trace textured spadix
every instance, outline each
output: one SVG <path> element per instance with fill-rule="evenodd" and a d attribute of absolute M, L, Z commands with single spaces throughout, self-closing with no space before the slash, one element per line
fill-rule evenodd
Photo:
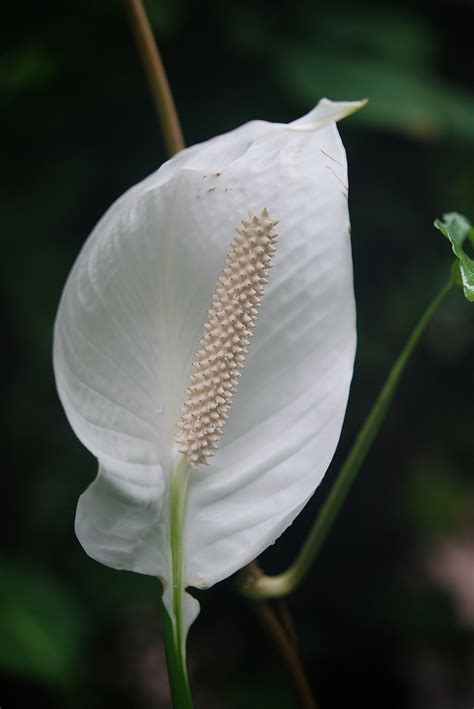
<path fill-rule="evenodd" d="M 248 219 L 242 220 L 242 228 L 237 231 L 231 248 L 225 260 L 225 267 L 218 281 L 200 345 L 186 392 L 186 399 L 178 426 L 179 431 L 177 439 L 181 444 L 180 449 L 194 468 L 200 463 L 205 463 L 216 447 L 223 430 L 246 356 L 252 331 L 255 325 L 269 271 L 277 237 L 273 229 L 277 222 L 273 222 L 265 208 L 258 214 L 249 215 Z"/>
<path fill-rule="evenodd" d="M 208 463 L 182 476 L 190 481 L 183 513 L 182 584 L 206 588 L 237 570 L 271 544 L 293 520 L 317 487 L 330 462 L 340 434 L 352 372 L 355 343 L 355 326 L 345 153 L 334 121 L 353 111 L 358 104 L 336 104 L 324 100 L 309 115 L 289 125 L 255 122 L 182 152 L 117 201 L 98 224 L 78 258 L 64 290 L 55 328 L 54 357 L 58 390 L 69 419 L 77 435 L 99 461 L 99 475 L 79 499 L 75 530 L 87 553 L 107 565 L 162 577 L 169 590 L 174 574 L 171 556 L 170 489 L 179 489 L 180 477 L 172 473 L 182 461 L 175 439 L 193 363 L 216 285 L 237 226 L 250 213 L 258 214 L 264 206 L 278 225 L 278 248 L 249 351 L 219 447 Z M 189 625 L 197 610 L 188 597 L 185 621 Z"/>

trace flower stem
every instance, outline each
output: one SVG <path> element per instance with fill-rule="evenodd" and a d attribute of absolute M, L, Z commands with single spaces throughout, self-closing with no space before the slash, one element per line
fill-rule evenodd
<path fill-rule="evenodd" d="M 240 590 L 245 595 L 256 600 L 283 597 L 294 591 L 304 579 L 329 532 L 349 492 L 352 484 L 379 430 L 392 401 L 402 374 L 416 346 L 432 317 L 453 287 L 453 279 L 438 293 L 418 322 L 391 370 L 380 393 L 375 402 L 337 478 L 301 550 L 292 565 L 283 573 L 272 576 L 256 573 L 251 565 L 241 572 Z"/>
<path fill-rule="evenodd" d="M 171 156 L 183 149 L 185 146 L 181 129 L 174 102 L 165 71 L 150 24 L 147 17 L 141 0 L 124 0 L 125 7 L 147 78 L 154 103 L 161 126 L 167 152 Z"/>
<path fill-rule="evenodd" d="M 169 533 L 171 556 L 171 584 L 168 609 L 162 601 L 162 615 L 166 657 L 170 686 L 174 709 L 192 709 L 192 701 L 187 671 L 186 656 L 186 635 L 184 621 L 184 596 L 185 592 L 183 576 L 183 542 L 184 524 L 189 478 L 189 466 L 185 457 L 181 456 L 173 470 L 170 482 Z"/>
<path fill-rule="evenodd" d="M 175 633 L 173 623 L 162 601 L 161 606 L 161 611 L 166 661 L 171 694 L 174 709 L 193 709 L 193 705 L 187 672 L 186 664 L 176 645 Z"/>
<path fill-rule="evenodd" d="M 176 642 L 178 651 L 185 661 L 185 633 L 184 628 L 183 605 L 184 588 L 183 583 L 183 541 L 184 523 L 189 477 L 189 467 L 185 457 L 182 455 L 172 475 L 170 498 L 170 532 L 172 567 L 172 607 L 175 624 Z"/>

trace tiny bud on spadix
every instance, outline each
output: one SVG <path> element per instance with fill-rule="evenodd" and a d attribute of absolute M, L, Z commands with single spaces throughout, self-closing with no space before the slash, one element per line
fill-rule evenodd
<path fill-rule="evenodd" d="M 255 325 L 277 238 L 274 228 L 275 224 L 264 207 L 258 214 L 250 214 L 247 219 L 242 220 L 243 228 L 237 229 L 231 248 L 224 262 L 225 266 L 216 286 L 204 331 L 192 370 L 186 392 L 187 397 L 178 424 L 177 440 L 183 453 L 193 467 L 206 462 L 208 457 L 213 454 L 234 395 L 237 387 L 236 369 L 244 367 L 251 331 Z"/>

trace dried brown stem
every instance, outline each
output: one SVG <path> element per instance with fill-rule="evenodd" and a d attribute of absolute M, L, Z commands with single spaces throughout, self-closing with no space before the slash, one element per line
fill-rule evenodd
<path fill-rule="evenodd" d="M 168 154 L 171 156 L 183 149 L 185 146 L 181 129 L 174 102 L 164 68 L 150 24 L 147 17 L 141 0 L 124 0 L 125 7 L 136 42 L 162 129 L 165 144 Z"/>
<path fill-rule="evenodd" d="M 303 709 L 318 709 L 310 687 L 302 666 L 301 659 L 296 648 L 276 614 L 268 602 L 254 602 L 253 605 L 254 610 L 278 649 L 281 656 L 284 661 L 293 684 L 296 693 Z"/>
<path fill-rule="evenodd" d="M 264 601 L 252 601 L 252 607 L 277 648 L 286 666 L 302 709 L 317 709 L 317 705 L 307 678 L 304 671 L 297 643 L 292 619 L 287 607 L 280 608 L 284 613 L 283 623 L 269 603 Z M 240 587 L 245 587 L 246 583 L 251 583 L 263 573 L 257 561 L 252 561 L 244 570 L 244 575 L 240 574 L 237 582 Z"/>

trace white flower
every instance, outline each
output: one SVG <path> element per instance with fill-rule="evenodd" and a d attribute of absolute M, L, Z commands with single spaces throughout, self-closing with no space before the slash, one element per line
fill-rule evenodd
<path fill-rule="evenodd" d="M 288 125 L 256 121 L 180 153 L 117 201 L 98 224 L 82 250 L 66 284 L 57 317 L 54 342 L 54 364 L 59 393 L 71 425 L 83 444 L 99 459 L 99 474 L 79 499 L 75 533 L 88 554 L 104 564 L 160 577 L 166 586 L 165 599 L 172 618 L 175 611 L 172 588 L 186 601 L 182 626 L 184 635 L 199 606 L 184 590 L 187 586 L 205 588 L 228 576 L 262 553 L 292 522 L 322 480 L 338 442 L 349 391 L 356 341 L 345 154 L 335 123 L 362 104 L 322 101 L 306 116 Z M 249 213 L 260 214 L 263 208 L 278 225 L 278 245 L 265 295 L 224 432 L 208 465 L 189 466 L 176 445 L 177 428 L 193 363 L 216 283 L 237 228 Z"/>

